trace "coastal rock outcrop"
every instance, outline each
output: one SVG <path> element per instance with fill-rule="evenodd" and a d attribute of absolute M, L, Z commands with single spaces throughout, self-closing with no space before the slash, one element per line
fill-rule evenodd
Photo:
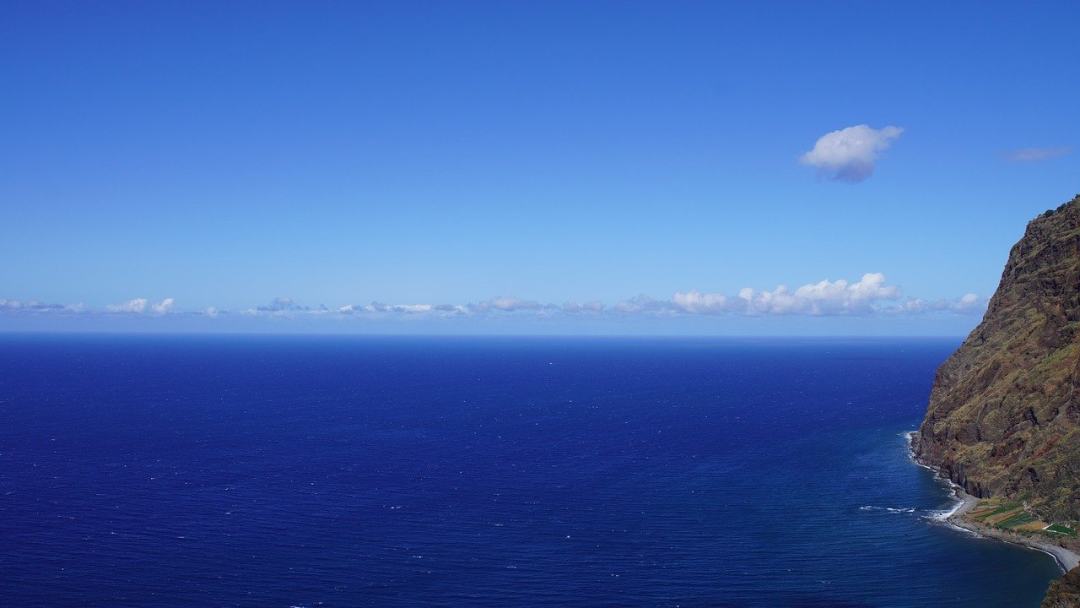
<path fill-rule="evenodd" d="M 1002 496 L 1024 501 L 1030 510 L 1050 520 L 1080 520 L 1080 195 L 1055 210 L 1048 211 L 1030 222 L 1022 239 L 1013 246 L 998 287 L 980 324 L 937 372 L 927 413 L 914 446 L 917 459 L 937 468 L 976 497 Z"/>
<path fill-rule="evenodd" d="M 1051 584 L 1040 608 L 1077 608 L 1080 604 L 1080 567 L 1070 571 L 1062 577 L 1056 580 Z"/>

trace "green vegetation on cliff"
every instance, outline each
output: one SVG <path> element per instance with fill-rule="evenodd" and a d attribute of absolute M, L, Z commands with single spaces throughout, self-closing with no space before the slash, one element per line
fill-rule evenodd
<path fill-rule="evenodd" d="M 1028 510 L 1049 521 L 1080 521 L 1080 196 L 1030 222 L 1022 239 L 1012 249 L 997 290 L 981 323 L 938 371 L 916 447 L 916 456 L 923 462 L 936 466 L 971 494 L 981 497 L 1003 497 L 1024 502 Z"/>

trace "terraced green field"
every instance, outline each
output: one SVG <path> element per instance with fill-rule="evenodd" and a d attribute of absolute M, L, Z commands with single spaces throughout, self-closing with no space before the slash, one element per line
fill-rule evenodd
<path fill-rule="evenodd" d="M 1028 513 L 1022 502 L 1004 500 L 999 498 L 983 499 L 968 515 L 972 519 L 988 526 L 1017 532 L 1036 533 L 1059 538 L 1063 536 L 1074 537 L 1078 536 L 1077 530 L 1067 525 L 1059 523 L 1049 524 Z"/>
<path fill-rule="evenodd" d="M 1060 524 L 1054 524 L 1050 526 L 1044 531 L 1051 533 L 1063 535 L 1073 537 L 1077 537 L 1077 531 L 1070 527 Z"/>

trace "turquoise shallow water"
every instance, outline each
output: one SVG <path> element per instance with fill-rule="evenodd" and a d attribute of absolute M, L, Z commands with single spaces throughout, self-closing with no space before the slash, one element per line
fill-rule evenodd
<path fill-rule="evenodd" d="M 0 598 L 12 606 L 510 606 L 927 606 L 1034 607 L 1057 570 L 1048 555 L 967 535 L 932 521 L 951 502 L 947 489 L 909 459 L 903 434 L 919 424 L 935 368 L 957 345 L 950 340 L 407 339 L 3 336 L 0 343 Z"/>

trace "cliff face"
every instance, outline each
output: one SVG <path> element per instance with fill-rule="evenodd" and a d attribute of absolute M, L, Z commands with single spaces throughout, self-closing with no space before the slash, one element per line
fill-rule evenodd
<path fill-rule="evenodd" d="M 981 322 L 937 372 L 928 410 L 915 446 L 917 459 L 940 469 L 975 497 L 1004 496 L 1026 499 L 1032 508 L 1052 519 L 1080 520 L 1080 196 L 1030 222 L 1022 239 L 1012 248 L 998 288 Z"/>

